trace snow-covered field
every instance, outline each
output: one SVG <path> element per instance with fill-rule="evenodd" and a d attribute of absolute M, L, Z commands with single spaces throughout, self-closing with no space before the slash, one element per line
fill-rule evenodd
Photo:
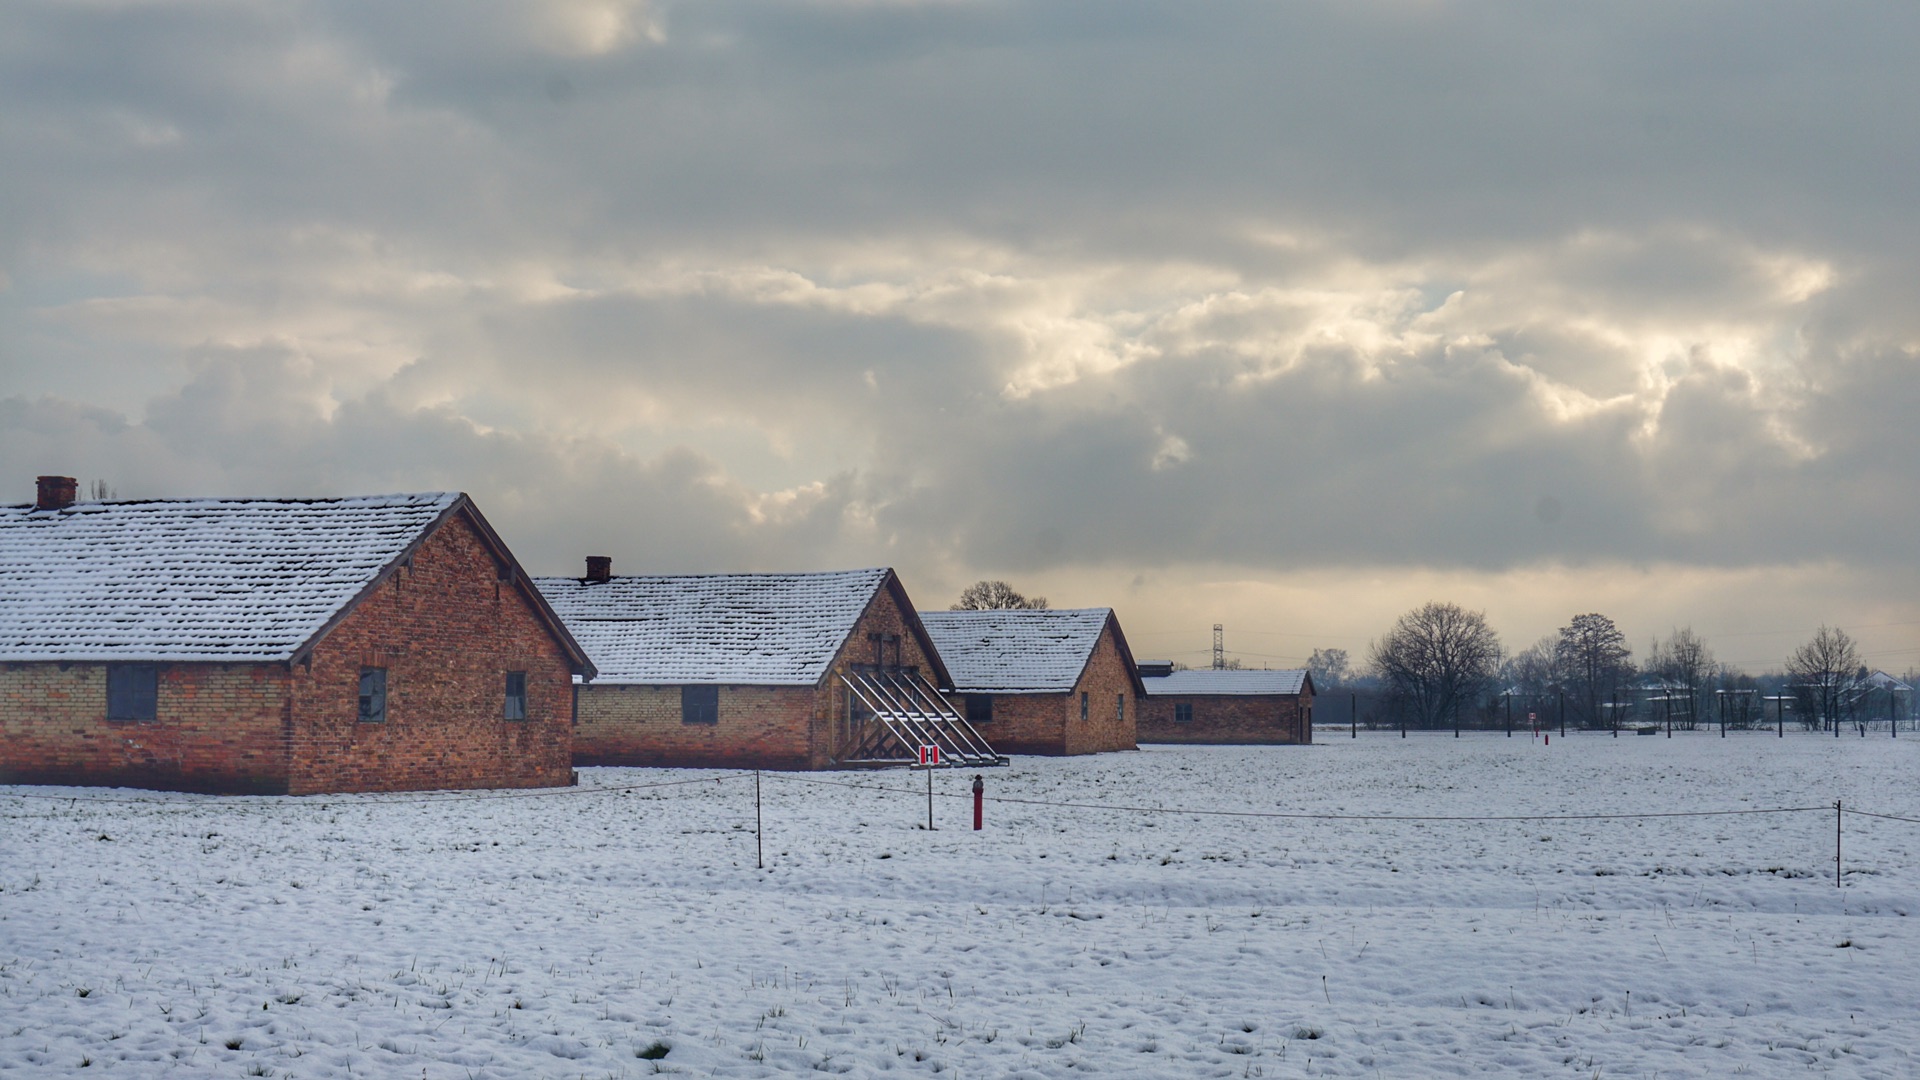
<path fill-rule="evenodd" d="M 1138 813 L 989 803 L 987 831 L 970 832 L 966 800 L 942 799 L 930 834 L 920 774 L 812 775 L 805 780 L 892 787 L 883 793 L 766 776 L 766 871 L 755 870 L 753 782 L 734 778 L 619 794 L 594 789 L 720 774 L 587 769 L 583 791 L 537 796 L 226 798 L 78 789 L 0 788 L 0 1073 L 449 1078 L 827 1073 L 968 1076 L 1800 1076 L 1920 1076 L 1919 824 L 1847 818 L 1844 890 L 1833 884 L 1834 813 L 1546 822 L 1363 822 Z M 1166 748 L 1072 760 L 1024 759 L 988 774 L 989 795 L 1116 804 L 1361 814 L 1602 813 L 1846 805 L 1920 818 L 1920 739 L 1574 736 L 1545 748 L 1525 738 L 1323 734 L 1316 748 Z M 968 774 L 938 774 L 942 792 L 962 795 Z"/>

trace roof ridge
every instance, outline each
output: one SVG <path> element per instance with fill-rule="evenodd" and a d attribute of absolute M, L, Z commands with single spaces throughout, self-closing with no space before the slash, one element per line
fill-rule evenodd
<path fill-rule="evenodd" d="M 890 567 L 855 570 L 622 575 L 600 583 L 573 576 L 538 576 L 532 580 L 590 655 L 603 683 L 659 684 L 720 682 L 753 685 L 817 685 L 875 597 L 894 575 Z"/>
<path fill-rule="evenodd" d="M 396 492 L 369 495 L 327 496 L 211 496 L 100 500 L 78 499 L 63 509 L 75 509 L 89 507 L 124 507 L 205 504 L 262 505 L 311 505 L 350 502 L 388 502 L 402 500 L 429 502 L 456 498 L 465 493 L 455 490 Z M 0 504 L 0 509 L 35 509 L 36 503 Z"/>
<path fill-rule="evenodd" d="M 1010 616 L 1015 617 L 1058 615 L 1083 615 L 1111 613 L 1114 609 L 1109 606 L 1074 608 L 1040 608 L 944 609 L 920 610 L 920 616 L 959 617 Z"/>
<path fill-rule="evenodd" d="M 89 502 L 49 511 L 13 506 L 0 513 L 0 640 L 7 660 L 259 661 L 289 659 L 448 514 L 471 502 L 462 492 L 438 492 L 292 499 L 193 498 Z"/>
<path fill-rule="evenodd" d="M 707 572 L 616 574 L 609 580 L 664 580 L 698 578 L 798 577 L 841 576 L 871 573 L 884 575 L 891 567 L 879 566 L 839 570 L 797 571 L 713 571 Z M 535 580 L 574 581 L 580 580 L 577 575 L 533 575 Z"/>

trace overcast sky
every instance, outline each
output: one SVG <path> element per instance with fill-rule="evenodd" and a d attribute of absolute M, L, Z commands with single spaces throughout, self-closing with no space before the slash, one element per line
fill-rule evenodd
<path fill-rule="evenodd" d="M 1508 4 L 1417 0 L 1263 0 L 1245 3 L 529 0 L 15 2 L 0 7 L 0 482 L 25 500 L 36 472 L 105 480 L 121 497 L 466 489 L 535 572 L 576 572 L 585 553 L 612 554 L 617 572 L 897 566 L 921 607 L 945 607 L 969 580 L 1000 576 L 1061 606 L 1114 605 L 1139 655 L 1203 661 L 1215 621 L 1247 663 L 1296 666 L 1314 645 L 1363 650 L 1404 609 L 1434 598 L 1482 608 L 1514 649 L 1590 610 L 1613 615 L 1636 646 L 1690 624 L 1728 661 L 1768 668 L 1822 622 L 1848 627 L 1890 671 L 1920 663 L 1920 213 L 1920 7 L 1908 2 Z"/>

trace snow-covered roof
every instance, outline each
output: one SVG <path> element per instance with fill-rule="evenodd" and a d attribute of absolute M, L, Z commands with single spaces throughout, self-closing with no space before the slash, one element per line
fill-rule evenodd
<path fill-rule="evenodd" d="M 1299 695 L 1306 685 L 1308 673 L 1304 670 L 1220 670 L 1208 669 L 1176 671 L 1167 676 L 1142 678 L 1147 696 L 1264 695 Z"/>
<path fill-rule="evenodd" d="M 961 693 L 1045 693 L 1070 691 L 1079 679 L 1112 612 L 1108 608 L 1079 609 L 922 611 L 920 617 Z"/>
<path fill-rule="evenodd" d="M 454 492 L 327 499 L 222 499 L 79 503 L 57 510 L 35 510 L 32 505 L 0 507 L 0 660 L 287 661 L 464 497 Z"/>
<path fill-rule="evenodd" d="M 891 570 L 881 568 L 836 572 L 617 576 L 601 583 L 566 577 L 535 578 L 535 583 L 593 661 L 601 683 L 674 684 L 813 685 L 820 680 Z"/>
<path fill-rule="evenodd" d="M 1898 692 L 1909 692 L 1912 688 L 1907 683 L 1892 676 L 1881 670 L 1875 670 L 1868 675 L 1865 681 L 1878 689 L 1891 689 Z"/>

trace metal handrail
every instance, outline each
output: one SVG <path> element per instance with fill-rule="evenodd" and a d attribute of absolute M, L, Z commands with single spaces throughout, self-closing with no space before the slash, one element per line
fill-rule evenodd
<path fill-rule="evenodd" d="M 881 731 L 860 739 L 852 751 L 861 756 L 843 759 L 843 763 L 864 765 L 913 763 L 913 751 L 920 746 L 938 746 L 945 767 L 1005 765 L 1009 759 L 995 752 L 977 730 L 934 689 L 913 673 L 854 671 L 840 674 L 840 679 L 873 714 L 881 729 L 899 746 L 901 758 L 883 758 L 886 747 L 874 741 Z"/>

